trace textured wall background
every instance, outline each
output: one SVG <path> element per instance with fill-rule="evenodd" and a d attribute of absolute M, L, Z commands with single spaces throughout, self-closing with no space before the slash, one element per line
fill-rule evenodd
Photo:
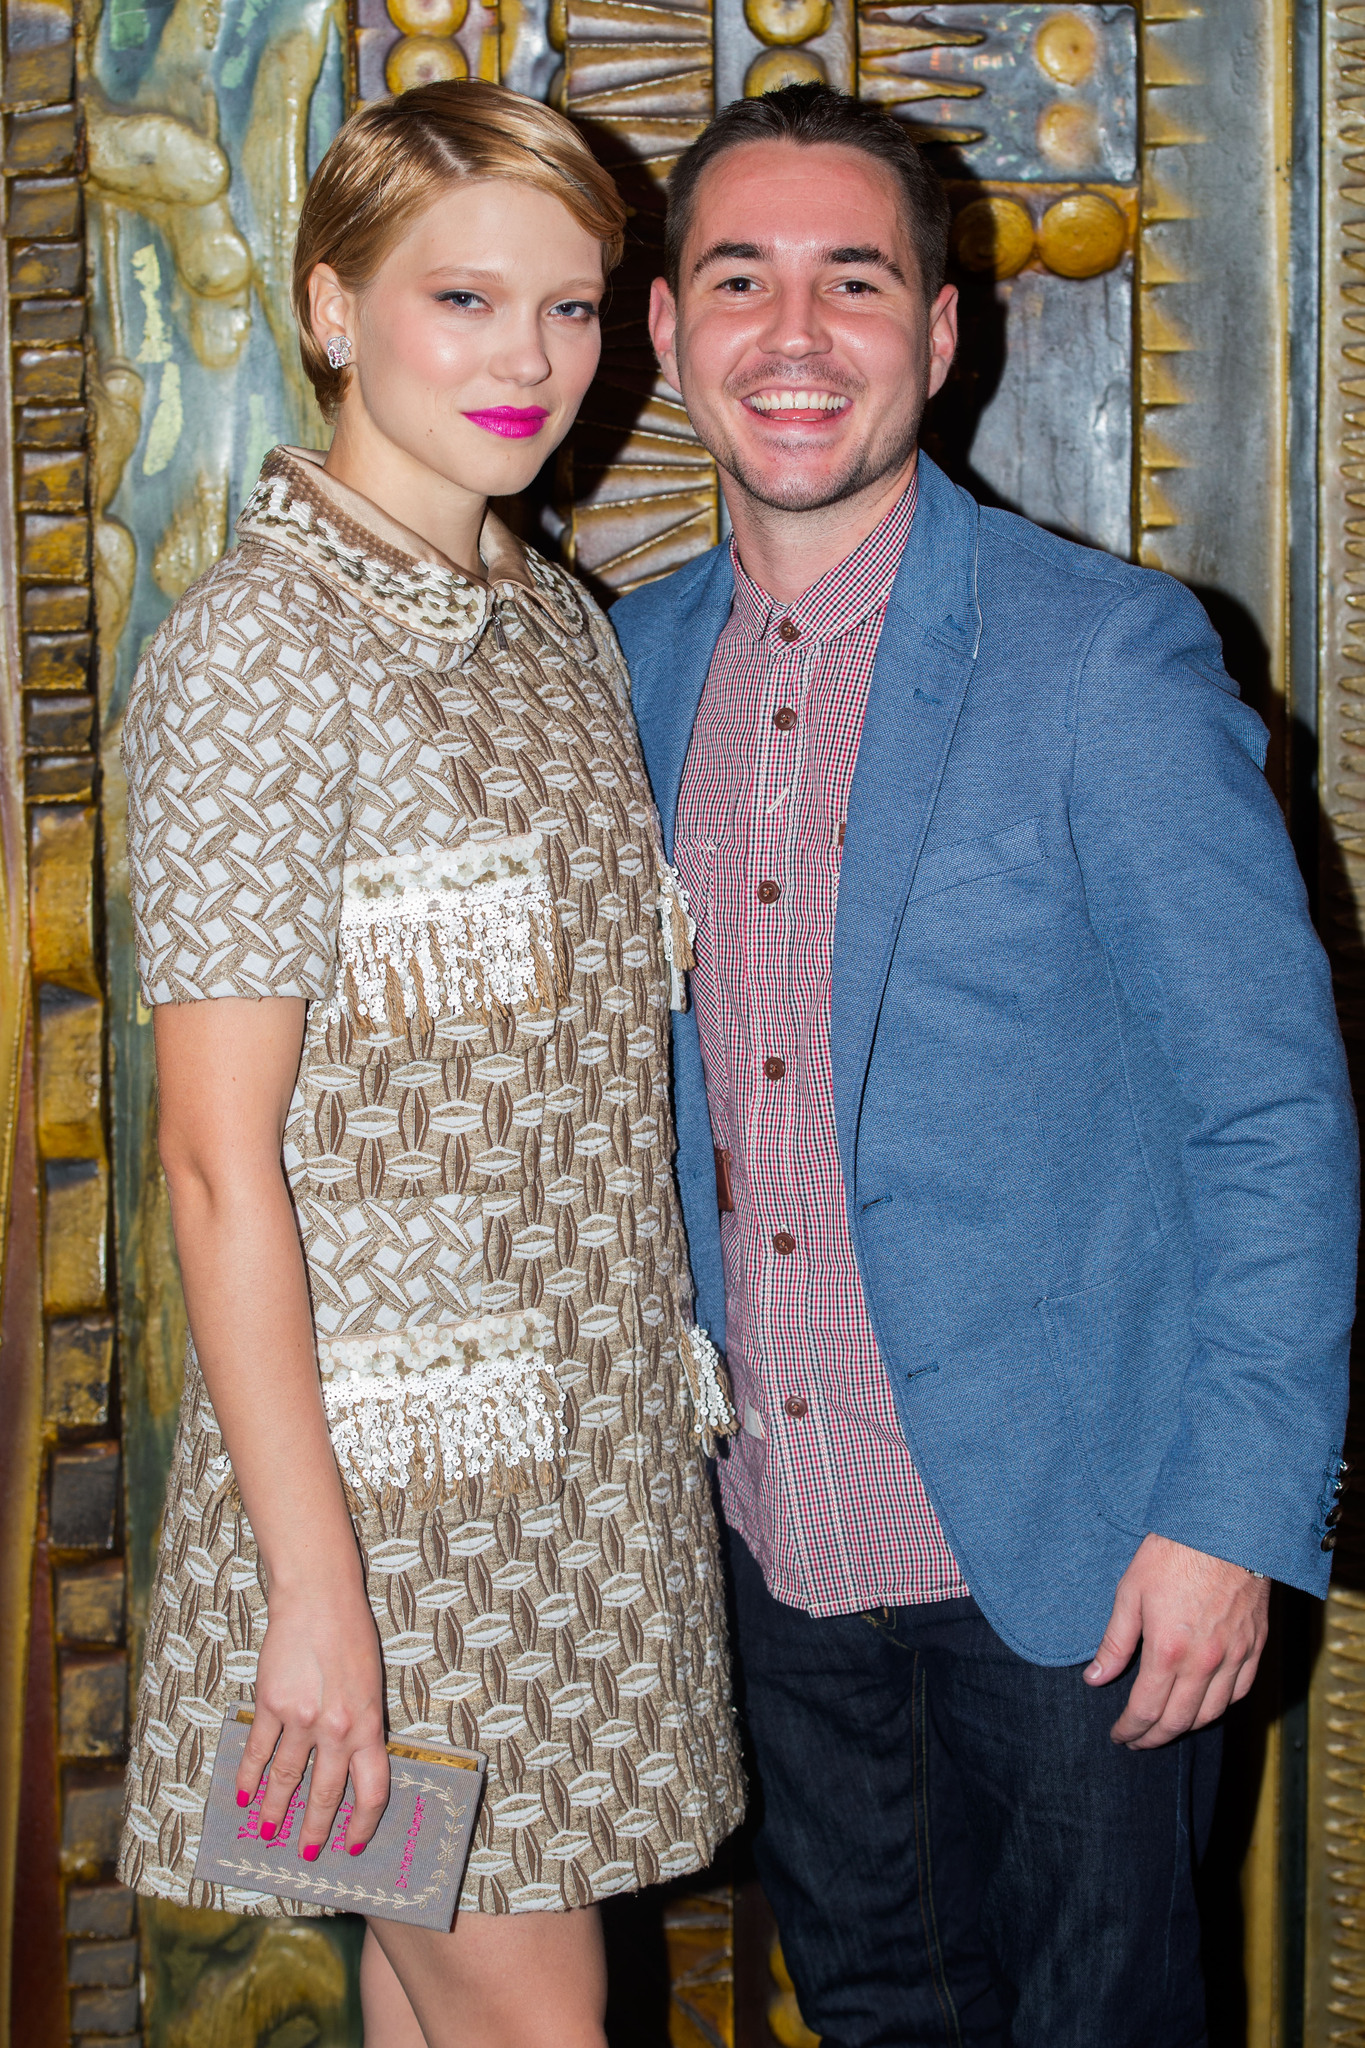
<path fill-rule="evenodd" d="M 163 1183 L 155 1157 L 151 1022 L 136 990 L 123 829 L 125 796 L 118 751 L 124 704 L 141 648 L 175 600 L 227 545 L 233 520 L 268 448 L 279 440 L 325 446 L 325 433 L 300 370 L 287 294 L 293 240 L 306 180 L 346 110 L 346 16 L 340 0 L 112 1 L 85 17 L 84 90 L 88 267 L 92 290 L 93 546 L 98 633 L 114 1211 L 123 1397 L 128 1606 L 134 1669 L 147 1603 L 186 1332 Z M 347 1924 L 281 1930 L 166 1907 L 143 1912 L 144 2026 L 148 2048 L 203 2048 L 359 2041 L 352 1975 L 358 1934 Z"/>
<path fill-rule="evenodd" d="M 323 438 L 297 366 L 286 297 L 289 256 L 305 180 L 349 102 L 430 77 L 495 76 L 568 107 L 618 174 L 634 214 L 634 245 L 608 311 L 603 369 L 538 514 L 575 565 L 610 591 L 664 572 L 714 540 L 720 523 L 714 469 L 655 370 L 640 324 L 670 166 L 719 101 L 793 77 L 827 77 L 893 108 L 933 143 L 951 184 L 968 331 L 962 368 L 932 422 L 938 451 L 983 493 L 1122 553 L 1139 552 L 1223 597 L 1248 681 L 1272 716 L 1285 665 L 1285 264 L 1289 0 L 1144 0 L 1143 6 L 939 0 L 353 0 L 242 0 L 1 0 L 8 224 L 15 553 L 6 662 L 22 676 L 36 1065 L 29 1092 L 45 1332 L 43 1428 L 53 1449 L 41 1494 L 29 1682 L 32 1832 L 44 1877 L 28 1894 L 44 2015 L 23 2048 L 70 2020 L 71 2040 L 178 2048 L 303 2048 L 358 2043 L 352 1929 L 274 1927 L 153 1907 L 135 1941 L 131 1900 L 108 1882 L 127 1687 L 145 1611 L 185 1334 L 165 1201 L 154 1153 L 150 1024 L 134 986 L 117 743 L 127 689 L 144 639 L 221 547 L 267 446 Z M 673 2041 L 689 2044 L 736 2038 L 730 1893 L 672 1910 Z M 1274 1799 L 1261 1813 L 1251 1947 L 1274 1951 Z M 17 764 L 0 791 L 6 874 L 19 877 Z M 12 1068 L 19 1035 L 4 1013 L 0 1047 Z M 652 2048 L 664 2019 L 639 2004 Z M 801 2039 L 793 2005 L 774 2020 Z M 6 1318 L 22 1302 L 6 1271 Z"/>

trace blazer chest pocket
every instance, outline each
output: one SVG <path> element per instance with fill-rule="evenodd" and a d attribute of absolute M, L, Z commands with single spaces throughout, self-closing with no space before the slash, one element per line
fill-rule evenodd
<path fill-rule="evenodd" d="M 925 852 L 921 857 L 909 897 L 910 902 L 960 886 L 1045 861 L 1046 855 L 1042 837 L 1042 819 L 1031 818 L 992 833 L 943 845 Z"/>

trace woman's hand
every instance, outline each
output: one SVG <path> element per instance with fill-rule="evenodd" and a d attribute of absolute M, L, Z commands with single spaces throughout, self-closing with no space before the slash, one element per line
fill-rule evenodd
<path fill-rule="evenodd" d="M 327 1839 L 349 1770 L 357 1804 L 347 1828 L 348 1846 L 357 1851 L 369 1840 L 388 1797 L 388 1766 L 383 1744 L 383 1678 L 376 1626 L 367 1602 L 361 1560 L 326 1424 L 303 1251 L 282 1160 L 282 1138 L 300 1060 L 305 1018 L 302 998 L 216 999 L 155 1009 L 161 1154 L 171 1198 L 178 1253 L 195 1349 L 265 1572 L 269 1616 L 259 1655 L 256 1715 L 238 1779 L 239 1799 L 248 1804 L 273 1753 L 262 1826 L 276 1833 L 311 1754 L 316 1762 L 299 1849 L 310 1862 Z"/>
<path fill-rule="evenodd" d="M 389 1767 L 384 1742 L 384 1689 L 378 1637 L 362 1588 L 285 1590 L 271 1586 L 267 1629 L 259 1656 L 254 1721 L 237 1775 L 238 1805 L 250 1805 L 267 1764 L 270 1775 L 261 1808 L 260 1833 L 266 1841 L 275 1837 L 312 1754 L 313 1773 L 298 1843 L 302 1860 L 313 1862 L 328 1842 L 349 1775 L 355 1806 L 343 1819 L 345 1843 L 352 1855 L 359 1855 L 372 1836 L 389 1797 Z"/>

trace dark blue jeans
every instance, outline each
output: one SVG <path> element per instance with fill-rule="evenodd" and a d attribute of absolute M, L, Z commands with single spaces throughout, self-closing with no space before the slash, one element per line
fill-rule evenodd
<path fill-rule="evenodd" d="M 776 1918 L 804 2018 L 828 2048 L 1181 2048 L 1202 2048 L 1206 2035 L 1193 1874 L 1211 1822 L 1222 1740 L 1217 1726 L 1150 1752 L 1129 1752 L 1108 1739 L 1132 1683 L 1130 1675 L 1099 1691 L 1083 1684 L 1080 1667 L 1047 1669 L 1029 1664 L 1001 1641 L 969 1598 L 817 1620 L 772 1598 L 746 1545 L 730 1535 L 742 1706 L 758 1780 L 757 1868 Z"/>

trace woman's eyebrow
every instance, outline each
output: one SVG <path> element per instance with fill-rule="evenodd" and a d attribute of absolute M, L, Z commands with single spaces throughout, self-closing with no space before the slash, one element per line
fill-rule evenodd
<path fill-rule="evenodd" d="M 496 268 L 457 264 L 438 266 L 425 275 L 427 284 L 449 281 L 501 282 L 505 280 L 506 273 Z M 605 280 L 599 275 L 584 275 L 567 279 L 554 288 L 561 293 L 600 288 Z"/>
<path fill-rule="evenodd" d="M 471 264 L 444 264 L 435 267 L 426 274 L 429 282 L 437 279 L 458 277 L 494 281 L 501 279 L 506 274 L 497 268 L 476 266 Z"/>

